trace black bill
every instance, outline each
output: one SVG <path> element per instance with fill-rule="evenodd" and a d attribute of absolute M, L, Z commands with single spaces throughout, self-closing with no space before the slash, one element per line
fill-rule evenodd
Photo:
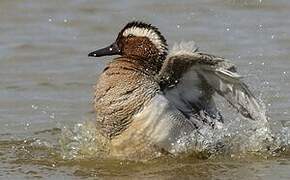
<path fill-rule="evenodd" d="M 112 55 L 116 55 L 120 54 L 121 51 L 120 50 L 117 44 L 118 43 L 113 43 L 113 44 L 107 47 L 94 51 L 88 54 L 88 56 L 95 57 L 107 56 Z"/>

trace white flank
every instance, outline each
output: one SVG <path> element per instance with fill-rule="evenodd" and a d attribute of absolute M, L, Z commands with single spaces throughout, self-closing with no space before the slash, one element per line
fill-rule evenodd
<path fill-rule="evenodd" d="M 123 32 L 123 36 L 126 37 L 130 34 L 131 34 L 137 37 L 147 37 L 157 48 L 160 52 L 161 53 L 165 52 L 166 50 L 166 45 L 164 45 L 158 34 L 153 30 L 151 29 L 136 27 L 132 27 L 127 29 Z"/>

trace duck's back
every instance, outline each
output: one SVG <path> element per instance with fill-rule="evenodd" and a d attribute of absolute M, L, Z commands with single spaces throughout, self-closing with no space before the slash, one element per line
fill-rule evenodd
<path fill-rule="evenodd" d="M 97 119 L 97 125 L 103 135 L 112 138 L 117 135 L 124 131 L 130 124 L 132 120 L 132 116 L 141 110 L 143 106 L 145 106 L 150 99 L 155 96 L 159 89 L 159 86 L 152 76 L 146 74 L 138 65 L 133 63 L 125 58 L 118 58 L 108 65 L 100 76 L 96 86 L 95 87 L 95 96 L 94 100 Z"/>

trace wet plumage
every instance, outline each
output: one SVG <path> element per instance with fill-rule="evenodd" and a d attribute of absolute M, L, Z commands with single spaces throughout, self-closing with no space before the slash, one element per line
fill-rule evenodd
<path fill-rule="evenodd" d="M 250 119 L 258 120 L 267 118 L 260 111 L 260 105 L 236 72 L 236 67 L 226 59 L 205 53 L 199 52 L 193 42 L 176 44 L 169 53 L 166 41 L 157 28 L 149 24 L 138 22 L 130 22 L 120 32 L 115 42 L 109 47 L 92 52 L 89 56 L 99 57 L 106 55 L 121 55 L 108 64 L 99 78 L 95 88 L 95 104 L 97 128 L 111 143 L 111 153 L 117 156 L 146 153 L 151 153 L 152 149 L 165 152 L 171 152 L 173 144 L 177 142 L 180 138 L 187 135 L 205 125 L 215 128 L 216 123 L 223 123 L 222 115 L 216 107 L 213 97 L 216 93 L 222 96 L 244 116 Z"/>

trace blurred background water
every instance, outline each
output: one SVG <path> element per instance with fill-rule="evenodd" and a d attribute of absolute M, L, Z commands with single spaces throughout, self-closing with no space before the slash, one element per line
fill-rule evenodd
<path fill-rule="evenodd" d="M 290 77 L 290 10 L 290 0 L 239 0 L 161 1 L 133 1 L 123 0 L 117 1 L 95 0 L 0 0 L 0 7 L 0 160 L 0 179 L 45 178 L 55 179 L 104 178 L 118 177 L 123 178 L 137 178 L 174 179 L 179 177 L 202 179 L 290 179 L 290 160 L 287 146 L 290 122 Z M 64 159 L 61 153 L 63 147 L 60 142 L 65 127 L 76 128 L 72 132 L 79 133 L 77 127 L 88 121 L 93 121 L 94 117 L 92 105 L 93 87 L 98 75 L 111 58 L 97 59 L 88 59 L 87 53 L 115 41 L 118 31 L 130 20 L 141 20 L 156 25 L 167 39 L 170 46 L 175 42 L 183 40 L 195 40 L 201 50 L 231 59 L 237 64 L 240 74 L 245 75 L 245 80 L 257 96 L 261 98 L 266 107 L 271 127 L 276 134 L 276 139 L 280 139 L 287 145 L 276 157 L 250 156 L 243 158 L 224 157 L 210 158 L 199 158 L 187 157 L 158 159 L 147 163 L 94 158 L 72 159 Z M 90 140 L 71 135 L 77 140 L 89 144 Z"/>

